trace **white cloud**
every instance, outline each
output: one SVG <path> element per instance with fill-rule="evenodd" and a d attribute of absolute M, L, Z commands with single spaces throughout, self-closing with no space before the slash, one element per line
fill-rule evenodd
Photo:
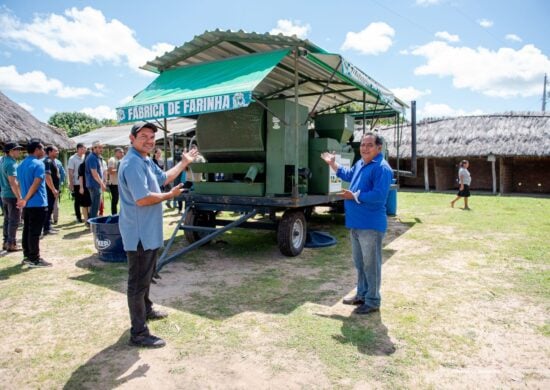
<path fill-rule="evenodd" d="M 58 97 L 65 98 L 73 98 L 85 96 L 100 96 L 102 95 L 87 88 L 65 86 L 62 82 L 54 78 L 49 78 L 41 71 L 33 71 L 19 74 L 15 66 L 11 65 L 10 66 L 0 67 L 0 89 L 10 90 L 22 93 L 41 93 L 48 94 L 54 92 Z"/>
<path fill-rule="evenodd" d="M 123 98 L 118 101 L 118 102 L 120 105 L 124 105 L 132 100 L 134 98 L 131 96 L 127 96 Z"/>
<path fill-rule="evenodd" d="M 450 117 L 465 116 L 482 115 L 485 113 L 479 109 L 469 112 L 462 109 L 455 109 L 446 104 L 439 103 L 435 103 L 427 102 L 422 108 L 418 110 L 418 118 L 433 118 Z"/>
<path fill-rule="evenodd" d="M 276 27 L 270 31 L 270 34 L 281 34 L 289 36 L 295 35 L 299 38 L 306 38 L 311 29 L 310 24 L 301 25 L 301 22 L 298 20 L 293 22 L 293 21 L 285 19 L 277 20 L 277 27 Z"/>
<path fill-rule="evenodd" d="M 100 91 L 106 90 L 105 89 L 105 85 L 101 83 L 94 83 L 95 88 Z"/>
<path fill-rule="evenodd" d="M 522 42 L 522 40 L 518 35 L 514 34 L 507 34 L 505 37 L 505 39 L 513 42 Z"/>
<path fill-rule="evenodd" d="M 478 19 L 478 23 L 481 27 L 485 28 L 489 28 L 493 26 L 493 21 L 486 19 L 480 19 L 479 21 Z"/>
<path fill-rule="evenodd" d="M 499 97 L 526 97 L 540 94 L 540 81 L 545 71 L 550 68 L 550 59 L 539 49 L 532 45 L 525 45 L 522 49 L 501 48 L 495 51 L 480 47 L 474 49 L 467 47 L 457 47 L 451 46 L 444 42 L 434 41 L 414 49 L 411 54 L 423 57 L 427 60 L 426 64 L 418 67 L 414 70 L 415 75 L 434 75 L 440 77 L 451 76 L 454 87 L 468 89 L 488 96 Z"/>
<path fill-rule="evenodd" d="M 383 22 L 375 22 L 370 24 L 364 29 L 358 33 L 352 32 L 347 32 L 345 40 L 341 47 L 342 50 L 354 50 L 359 52 L 362 54 L 368 54 L 377 55 L 387 51 L 393 43 L 392 38 L 395 34 L 395 30 L 390 26 Z"/>
<path fill-rule="evenodd" d="M 158 43 L 149 49 L 140 45 L 136 39 L 134 31 L 116 19 L 107 20 L 101 11 L 90 7 L 81 9 L 73 8 L 66 10 L 63 15 L 53 14 L 35 16 L 31 23 L 23 23 L 17 18 L 9 13 L 0 14 L 0 39 L 4 40 L 17 45 L 21 48 L 29 50 L 35 47 L 43 51 L 54 59 L 70 62 L 90 63 L 97 62 L 107 62 L 117 64 L 125 64 L 136 70 L 142 65 L 169 50 L 175 46 L 165 43 Z"/>
<path fill-rule="evenodd" d="M 391 90 L 394 95 L 398 98 L 406 102 L 409 102 L 413 100 L 418 100 L 420 97 L 430 95 L 432 90 L 427 89 L 422 91 L 415 88 L 411 86 L 403 88 L 392 88 Z"/>
<path fill-rule="evenodd" d="M 30 105 L 24 102 L 21 102 L 17 104 L 26 110 L 29 111 L 29 112 L 34 110 L 34 108 Z"/>
<path fill-rule="evenodd" d="M 441 0 L 416 0 L 416 5 L 423 6 L 428 6 L 440 4 Z"/>
<path fill-rule="evenodd" d="M 102 119 L 116 119 L 116 114 L 115 109 L 113 109 L 105 105 L 101 105 L 94 108 L 89 107 L 81 109 L 80 112 L 87 114 L 93 117 L 101 120 Z"/>
<path fill-rule="evenodd" d="M 442 31 L 440 32 L 436 32 L 435 35 L 438 38 L 445 40 L 449 42 L 459 42 L 460 40 L 459 36 L 455 34 L 450 34 L 450 33 L 446 31 Z"/>

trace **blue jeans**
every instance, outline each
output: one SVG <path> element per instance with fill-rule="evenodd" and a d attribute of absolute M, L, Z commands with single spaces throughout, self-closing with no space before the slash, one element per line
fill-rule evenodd
<path fill-rule="evenodd" d="M 350 229 L 350 236 L 352 247 L 352 255 L 358 275 L 357 288 L 357 298 L 363 299 L 366 306 L 380 308 L 381 298 L 380 294 L 381 278 L 382 254 L 382 243 L 385 233 L 376 230 Z"/>
<path fill-rule="evenodd" d="M 89 218 L 97 218 L 101 200 L 101 192 L 102 194 L 101 188 L 88 188 L 90 194 L 91 200 L 91 205 L 90 209 Z"/>

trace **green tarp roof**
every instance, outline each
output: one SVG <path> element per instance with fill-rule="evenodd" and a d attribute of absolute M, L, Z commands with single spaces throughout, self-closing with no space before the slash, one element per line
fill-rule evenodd
<path fill-rule="evenodd" d="M 284 49 L 275 51 L 235 57 L 228 59 L 171 69 L 162 73 L 145 89 L 139 93 L 126 105 L 117 109 L 118 118 L 120 123 L 180 116 L 191 116 L 203 113 L 229 110 L 248 106 L 252 100 L 252 93 L 256 87 L 291 50 Z"/>

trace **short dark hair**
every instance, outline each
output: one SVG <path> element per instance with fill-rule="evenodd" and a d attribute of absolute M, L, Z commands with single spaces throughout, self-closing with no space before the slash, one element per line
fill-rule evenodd
<path fill-rule="evenodd" d="M 77 149 L 84 147 L 86 146 L 82 143 L 77 143 L 76 148 Z"/>
<path fill-rule="evenodd" d="M 29 140 L 27 144 L 27 153 L 30 154 L 34 154 L 37 148 L 38 149 L 42 149 L 43 147 L 43 145 L 41 139 L 37 138 L 33 138 Z"/>
<path fill-rule="evenodd" d="M 58 149 L 56 147 L 52 145 L 48 145 L 47 147 L 46 145 L 45 152 L 47 155 L 54 150 Z"/>
<path fill-rule="evenodd" d="M 384 142 L 383 137 L 382 138 L 379 134 L 371 132 L 367 132 L 369 133 L 365 133 L 362 138 L 364 138 L 368 136 L 371 136 L 375 138 L 375 144 L 379 146 L 382 146 Z"/>
<path fill-rule="evenodd" d="M 469 162 L 467 161 L 469 160 L 462 160 L 459 165 L 461 166 L 459 167 L 462 167 Z"/>

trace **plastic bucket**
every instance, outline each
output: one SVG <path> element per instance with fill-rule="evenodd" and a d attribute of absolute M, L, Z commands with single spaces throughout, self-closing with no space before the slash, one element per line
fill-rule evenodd
<path fill-rule="evenodd" d="M 88 220 L 93 234 L 94 244 L 97 250 L 100 259 L 107 262 L 125 262 L 127 259 L 126 254 L 123 248 L 122 238 L 120 234 L 118 223 L 118 215 L 111 216 L 93 218 Z"/>

